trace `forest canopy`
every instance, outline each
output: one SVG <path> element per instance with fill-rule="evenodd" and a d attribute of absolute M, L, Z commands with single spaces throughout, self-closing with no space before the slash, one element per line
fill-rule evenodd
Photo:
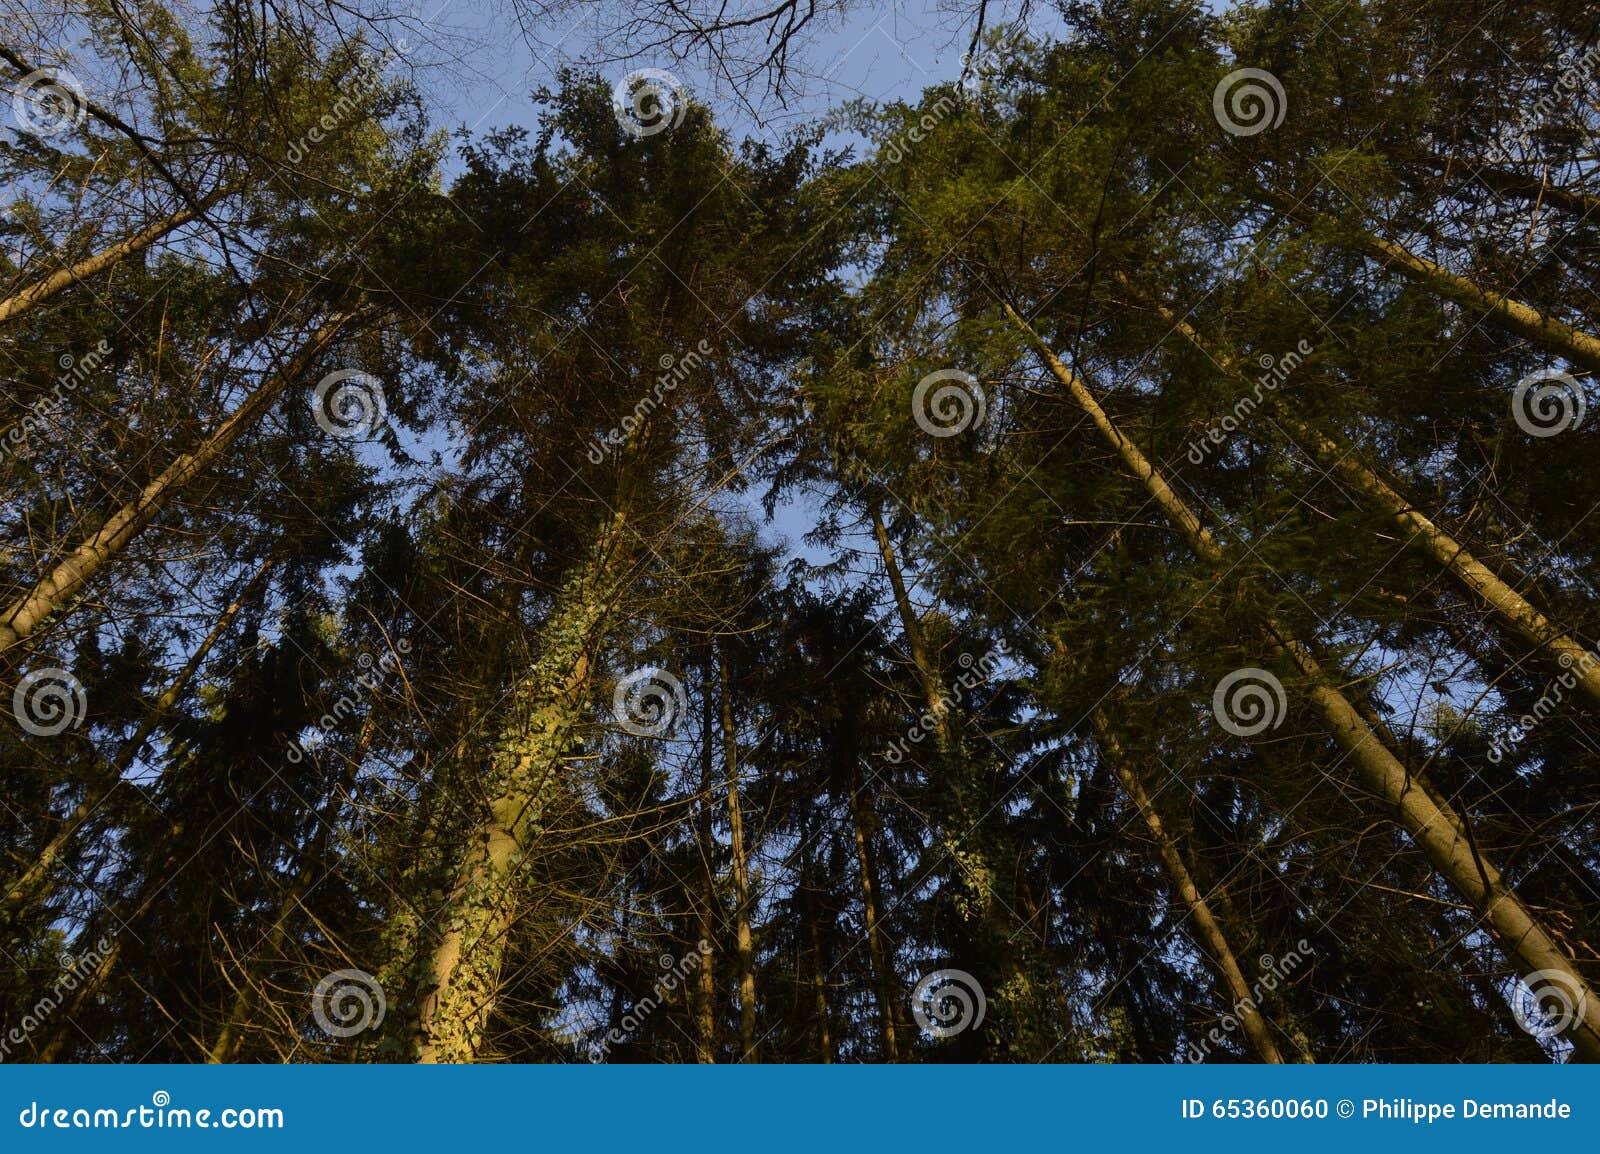
<path fill-rule="evenodd" d="M 452 48 L 412 14 L 376 6 L 71 2 L 15 9 L 1 37 L 0 534 L 0 1060 L 31 1062 L 1551 1062 L 1600 1060 L 1600 516 L 1600 14 L 1578 2 L 1266 1 L 1215 11 L 1172 0 L 957 6 L 950 32 L 963 63 L 923 86 L 754 132 L 745 113 L 801 100 L 809 60 L 854 6 L 505 3 L 502 34 L 529 38 L 557 15 L 588 21 L 605 62 L 550 70 L 530 123 L 455 123 L 437 97 Z"/>

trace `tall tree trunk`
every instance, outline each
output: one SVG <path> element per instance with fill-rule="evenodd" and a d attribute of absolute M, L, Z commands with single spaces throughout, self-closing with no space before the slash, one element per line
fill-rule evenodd
<path fill-rule="evenodd" d="M 813 1011 L 817 1020 L 817 1042 L 821 1064 L 832 1064 L 834 1060 L 834 1047 L 831 1032 L 831 1015 L 826 992 L 827 970 L 825 966 L 819 931 L 817 906 L 811 854 L 807 852 L 804 856 L 800 883 L 804 914 L 808 932 L 812 979 Z M 805 841 L 809 844 L 812 831 L 807 827 Z M 797 979 L 799 972 L 799 962 L 797 957 Z"/>
<path fill-rule="evenodd" d="M 1490 608 L 1508 628 L 1544 652 L 1552 664 L 1569 673 L 1594 705 L 1600 706 L 1600 660 L 1474 556 L 1468 549 L 1418 510 L 1344 447 L 1312 426 L 1280 415 L 1292 435 L 1314 456 L 1349 485 L 1362 493 L 1380 510 L 1389 514 L 1410 538 Z"/>
<path fill-rule="evenodd" d="M 885 934 L 882 929 L 879 902 L 880 889 L 873 838 L 876 823 L 872 819 L 869 799 L 865 796 L 857 768 L 853 765 L 850 784 L 850 806 L 855 846 L 857 854 L 865 922 L 870 957 L 874 972 L 884 1054 L 886 1061 L 897 1062 L 902 1058 L 896 1035 L 893 964 Z"/>
<path fill-rule="evenodd" d="M 517 874 L 538 833 L 545 808 L 556 792 L 563 761 L 574 743 L 588 684 L 594 648 L 615 598 L 626 516 L 618 510 L 600 534 L 591 553 L 566 580 L 540 632 L 543 650 L 510 699 L 511 718 L 491 754 L 489 799 L 471 832 L 452 887 L 439 917 L 439 938 L 428 962 L 411 1049 L 417 1060 L 424 1063 L 467 1062 L 479 1058 L 501 991 L 502 963 L 518 905 Z"/>
<path fill-rule="evenodd" d="M 1600 1060 L 1600 1000 L 1571 959 L 1474 844 L 1458 816 L 1415 782 L 1410 772 L 1380 740 L 1346 696 L 1328 678 L 1310 651 L 1276 621 L 1266 620 L 1264 632 L 1271 646 L 1301 672 L 1310 684 L 1309 694 L 1337 744 L 1352 758 L 1365 784 L 1386 802 L 1436 870 L 1489 923 L 1503 949 L 1525 974 L 1553 975 L 1582 1006 L 1582 1014 L 1566 1034 L 1586 1060 Z M 1190 507 L 1175 493 L 1138 447 L 1125 437 L 1105 413 L 1085 384 L 1061 362 L 1036 331 L 1008 303 L 1003 309 L 1052 373 L 1115 449 L 1129 472 L 1140 481 L 1204 561 L 1221 567 L 1224 554 Z"/>
<path fill-rule="evenodd" d="M 875 537 L 896 604 L 902 630 L 911 653 L 914 673 L 922 690 L 926 706 L 935 720 L 935 733 L 939 746 L 947 753 L 955 747 L 954 733 L 946 704 L 942 678 L 922 636 L 921 624 L 915 613 L 894 548 L 878 506 L 873 504 L 868 508 Z"/>
<path fill-rule="evenodd" d="M 177 703 L 213 648 L 240 611 L 246 599 L 276 562 L 269 560 L 260 567 L 235 599 L 225 610 L 182 669 L 151 706 L 135 732 L 121 748 L 97 786 L 87 789 L 83 798 L 41 851 L 31 866 L 6 892 L 0 903 L 0 921 L 8 920 L 37 895 L 54 866 L 70 844 L 80 827 L 118 785 L 151 736 Z"/>
<path fill-rule="evenodd" d="M 1283 404 L 1273 404 L 1274 416 L 1306 451 L 1370 501 L 1375 508 L 1389 515 L 1411 543 L 1416 544 L 1496 613 L 1502 624 L 1543 651 L 1552 663 L 1569 672 L 1594 704 L 1600 705 L 1600 661 L 1479 560 L 1468 549 L 1400 495 L 1354 451 L 1292 415 Z M 1228 353 L 1210 348 L 1190 324 L 1161 302 L 1151 302 L 1159 315 L 1238 383 L 1249 385 Z M 1139 296 L 1125 276 L 1118 272 L 1117 281 Z"/>
<path fill-rule="evenodd" d="M 1092 724 L 1105 758 L 1149 830 L 1174 890 L 1184 903 L 1233 999 L 1233 1007 L 1252 1048 L 1263 1063 L 1281 1064 L 1285 1061 L 1277 1046 L 1217 918 L 1190 873 L 1174 839 L 1167 832 L 1159 813 L 1101 711 L 1097 709 L 1092 713 Z"/>
<path fill-rule="evenodd" d="M 745 838 L 740 800 L 736 729 L 734 719 L 727 657 L 725 652 L 720 663 L 721 714 L 730 828 L 730 844 L 735 895 L 736 944 L 740 969 L 740 997 L 742 1062 L 759 1062 L 756 1028 L 756 1000 L 753 941 L 750 922 L 750 900 Z"/>
<path fill-rule="evenodd" d="M 1353 248 L 1442 297 L 1471 310 L 1479 310 L 1495 318 L 1501 326 L 1595 372 L 1600 372 L 1600 338 L 1541 312 L 1509 296 L 1481 286 L 1469 278 L 1450 271 L 1390 240 L 1359 230 L 1351 243 Z M 1297 208 L 1285 198 L 1269 195 L 1268 201 L 1300 222 L 1318 221 L 1333 226 L 1332 220 Z"/>
<path fill-rule="evenodd" d="M 353 317 L 353 312 L 342 312 L 325 322 L 285 365 L 252 391 L 245 401 L 198 448 L 180 455 L 130 501 L 111 514 L 101 526 L 55 566 L 31 591 L 0 613 L 0 654 L 18 645 L 50 617 L 64 610 L 90 580 L 165 509 L 180 490 L 219 458 L 242 432 L 254 424 L 290 383 L 303 378 L 314 361 Z"/>
<path fill-rule="evenodd" d="M 696 836 L 701 864 L 702 897 L 697 913 L 697 926 L 701 941 L 709 945 L 716 940 L 715 912 L 717 905 L 715 874 L 715 846 L 712 829 L 712 813 L 715 717 L 713 696 L 711 690 L 714 659 L 709 644 L 702 674 L 701 765 Z M 696 1038 L 697 1061 L 703 1064 L 715 1063 L 717 1050 L 717 1007 L 714 950 L 703 954 L 697 971 Z"/>
<path fill-rule="evenodd" d="M 183 225 L 197 218 L 201 214 L 194 207 L 186 206 L 138 231 L 44 277 L 0 300 L 0 323 L 17 318 L 43 303 L 62 290 L 107 270 L 127 257 L 148 247 Z M 211 208 L 232 189 L 223 189 L 200 203 L 201 211 Z"/>
<path fill-rule="evenodd" d="M 998 986 L 992 993 L 997 1006 L 1006 1008 L 1001 1017 L 1009 1017 L 1020 1049 L 1009 1055 L 1012 1060 L 1037 1060 L 1043 1038 L 1031 1028 L 1036 1011 L 1037 987 L 1015 943 L 1015 935 L 1004 921 L 1011 913 L 997 897 L 995 879 L 1004 875 L 1003 863 L 988 849 L 975 856 L 958 854 L 956 838 L 946 835 L 946 845 L 966 886 L 972 891 L 981 910 L 981 931 L 985 948 L 992 951 Z M 968 763 L 937 662 L 928 646 L 915 610 L 887 528 L 877 504 L 870 504 L 868 511 L 916 674 L 933 727 L 936 751 L 940 760 L 957 772 Z M 1024 934 L 1036 932 L 1022 918 Z M 976 827 L 965 831 L 968 837 L 977 834 Z"/>
<path fill-rule="evenodd" d="M 42 1064 L 51 1064 L 59 1061 L 65 1056 L 76 1016 L 101 992 L 120 959 L 124 938 L 120 935 L 111 938 L 109 949 L 103 954 L 94 970 L 77 990 L 70 1001 L 56 1011 L 57 1023 L 53 1028 L 45 1044 L 38 1053 L 37 1061 Z"/>

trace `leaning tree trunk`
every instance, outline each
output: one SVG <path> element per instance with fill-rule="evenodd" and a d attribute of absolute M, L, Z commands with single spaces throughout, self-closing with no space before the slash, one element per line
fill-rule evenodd
<path fill-rule="evenodd" d="M 741 1061 L 753 1063 L 759 1061 L 756 1027 L 756 999 L 753 940 L 750 921 L 750 900 L 746 844 L 740 800 L 736 729 L 734 719 L 726 652 L 720 666 L 720 694 L 728 808 L 730 820 L 730 845 L 735 897 L 735 926 L 740 978 Z"/>
<path fill-rule="evenodd" d="M 1552 663 L 1568 671 L 1594 704 L 1600 705 L 1600 661 L 1452 537 L 1392 488 L 1352 450 L 1290 414 L 1284 404 L 1273 405 L 1274 415 L 1304 449 L 1393 520 L 1401 531 L 1494 612 L 1504 626 L 1542 650 Z M 1190 324 L 1165 305 L 1154 302 L 1155 311 L 1199 351 L 1205 354 L 1236 382 L 1248 385 L 1230 356 L 1207 345 Z M 1118 281 L 1138 295 L 1124 275 L 1118 274 Z"/>
<path fill-rule="evenodd" d="M 345 311 L 326 321 L 284 366 L 255 388 L 240 406 L 198 448 L 177 457 L 133 499 L 112 513 L 103 524 L 62 560 L 33 589 L 0 613 L 0 654 L 11 649 L 33 634 L 45 620 L 66 609 L 81 590 L 138 534 L 160 515 L 182 489 L 223 455 L 237 437 L 259 419 L 289 384 L 306 376 L 310 366 L 354 315 Z"/>
<path fill-rule="evenodd" d="M 0 923 L 10 919 L 39 892 L 48 876 L 83 824 L 120 783 L 124 774 L 141 752 L 145 744 L 177 703 L 210 652 L 240 611 L 251 591 L 275 563 L 270 559 L 261 566 L 238 596 L 225 610 L 178 674 L 155 701 L 132 736 L 126 741 L 106 771 L 98 787 L 90 789 L 24 873 L 0 899 Z"/>
<path fill-rule="evenodd" d="M 1356 765 L 1365 784 L 1395 810 L 1399 820 L 1437 872 L 1487 921 L 1506 953 L 1525 974 L 1563 986 L 1580 1012 L 1567 1033 L 1581 1057 L 1600 1061 L 1600 998 L 1557 941 L 1506 883 L 1497 869 L 1479 850 L 1457 814 L 1419 785 L 1322 669 L 1310 651 L 1278 622 L 1267 620 L 1263 633 L 1275 652 L 1295 666 L 1310 684 L 1309 694 L 1334 740 Z M 1174 491 L 1141 450 L 1116 427 L 1081 380 L 1065 366 L 1033 328 L 1007 303 L 1005 312 L 1053 374 L 1117 452 L 1127 470 L 1142 483 L 1201 559 L 1221 567 L 1224 554 L 1191 508 Z"/>
<path fill-rule="evenodd" d="M 803 852 L 800 886 L 803 912 L 808 931 L 813 1009 L 817 1022 L 817 1043 L 821 1064 L 832 1064 L 834 1060 L 834 1047 L 831 1031 L 831 1013 L 826 993 L 827 971 L 824 964 L 818 921 L 818 914 L 812 856 L 809 850 Z M 809 823 L 805 829 L 804 844 L 811 845 L 812 833 Z M 797 947 L 796 973 L 798 977 L 800 966 Z"/>
<path fill-rule="evenodd" d="M 874 503 L 869 510 L 875 537 L 891 588 L 902 629 L 912 656 L 913 671 L 923 694 L 925 703 L 934 719 L 935 736 L 941 751 L 948 753 L 954 749 L 955 737 L 948 711 L 942 679 L 932 655 L 928 650 L 891 540 L 879 508 Z"/>
<path fill-rule="evenodd" d="M 1405 500 L 1379 476 L 1331 438 L 1305 423 L 1280 415 L 1296 440 L 1348 484 L 1365 495 L 1377 508 L 1390 515 L 1409 537 L 1494 612 L 1504 625 L 1543 651 L 1553 664 L 1570 674 L 1594 705 L 1600 706 L 1600 662 L 1589 650 L 1553 622 L 1450 535 Z"/>
<path fill-rule="evenodd" d="M 1481 286 L 1467 277 L 1454 273 L 1398 244 L 1363 230 L 1357 231 L 1349 246 L 1440 296 L 1466 308 L 1481 311 L 1505 328 L 1595 372 L 1600 372 L 1600 338 L 1546 314 L 1507 295 Z M 1281 197 L 1268 196 L 1269 202 L 1302 222 L 1317 221 L 1335 227 L 1330 219 L 1302 211 Z"/>
<path fill-rule="evenodd" d="M 1233 1008 L 1253 1049 L 1263 1063 L 1281 1064 L 1285 1061 L 1272 1037 L 1269 1024 L 1263 1016 L 1219 922 L 1193 878 L 1173 837 L 1168 832 L 1155 806 L 1102 714 L 1097 708 L 1091 720 L 1104 756 L 1149 830 L 1173 888 L 1184 903 L 1233 999 Z"/>
<path fill-rule="evenodd" d="M 123 239 L 44 277 L 0 300 L 0 323 L 15 319 L 43 303 L 61 291 L 109 269 L 127 257 L 143 250 L 201 214 L 196 208 L 186 206 Z M 204 212 L 219 201 L 232 189 L 225 189 L 200 202 L 199 209 Z"/>

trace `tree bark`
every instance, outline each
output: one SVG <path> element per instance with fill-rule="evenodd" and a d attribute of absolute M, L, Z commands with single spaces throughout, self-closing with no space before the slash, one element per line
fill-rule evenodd
<path fill-rule="evenodd" d="M 483 1052 L 489 1023 L 500 997 L 502 963 L 517 910 L 516 876 L 536 838 L 545 809 L 555 793 L 563 759 L 574 743 L 589 680 L 593 647 L 612 607 L 625 516 L 619 510 L 600 534 L 593 552 L 564 583 L 541 633 L 544 650 L 511 697 L 512 720 L 491 754 L 490 797 L 479 818 L 439 918 L 440 934 L 430 958 L 411 1047 L 417 1062 L 452 1063 L 475 1061 Z"/>
<path fill-rule="evenodd" d="M 701 941 L 709 945 L 716 939 L 715 913 L 717 902 L 715 876 L 715 846 L 712 829 L 711 804 L 713 785 L 714 743 L 715 726 L 713 698 L 710 690 L 714 658 L 708 645 L 703 667 L 701 765 L 696 836 L 701 863 L 702 898 L 697 914 L 697 926 Z M 717 1054 L 715 956 L 714 950 L 704 954 L 697 969 L 696 1042 L 697 1061 L 703 1064 L 714 1064 Z"/>
<path fill-rule="evenodd" d="M 187 206 L 152 223 L 133 234 L 48 275 L 0 300 L 0 323 L 20 317 L 67 288 L 107 270 L 127 257 L 148 247 L 178 228 L 202 215 L 194 207 Z M 231 191 L 224 189 L 201 202 L 201 210 L 209 209 Z"/>
<path fill-rule="evenodd" d="M 941 748 L 947 752 L 954 748 L 954 734 L 944 700 L 945 694 L 942 680 L 932 655 L 928 650 L 898 562 L 895 550 L 878 507 L 874 503 L 869 509 L 875 537 L 891 588 L 913 663 L 914 671 L 929 711 L 935 719 L 936 737 Z"/>
<path fill-rule="evenodd" d="M 35 632 L 45 620 L 64 610 L 90 580 L 165 509 L 179 491 L 220 457 L 241 433 L 254 424 L 292 381 L 302 378 L 314 361 L 353 317 L 351 312 L 341 312 L 325 323 L 285 366 L 255 388 L 237 410 L 195 450 L 181 454 L 131 500 L 115 511 L 101 526 L 55 566 L 39 583 L 0 614 L 0 654 L 9 651 Z"/>
<path fill-rule="evenodd" d="M 1277 622 L 1267 619 L 1263 632 L 1276 653 L 1291 662 L 1312 683 L 1309 693 L 1334 740 L 1352 758 L 1366 786 L 1384 800 L 1436 870 L 1485 919 L 1507 954 L 1525 974 L 1554 974 L 1582 1006 L 1582 1014 L 1566 1034 L 1585 1060 L 1600 1061 L 1600 999 L 1578 968 L 1467 835 L 1459 817 L 1415 781 L 1411 773 L 1380 740 L 1345 695 L 1333 686 L 1310 651 Z M 1138 478 L 1202 559 L 1219 567 L 1225 562 L 1222 550 L 1186 503 L 1171 488 L 1138 447 L 1120 433 L 1083 382 L 1063 364 L 1041 337 L 1008 303 L 1003 309 L 1047 367 L 1116 450 L 1128 471 Z"/>
<path fill-rule="evenodd" d="M 1595 705 L 1600 706 L 1600 660 L 1543 614 L 1460 543 L 1400 495 L 1353 451 L 1287 412 L 1285 405 L 1273 404 L 1274 415 L 1304 449 L 1395 521 L 1400 530 L 1497 614 L 1502 624 L 1543 651 L 1552 663 L 1567 671 Z M 1155 310 L 1189 342 L 1238 382 L 1248 384 L 1229 355 L 1209 347 L 1188 322 L 1159 302 L 1154 302 Z M 1127 278 L 1118 272 L 1117 280 L 1136 294 Z"/>
<path fill-rule="evenodd" d="M 1539 311 L 1507 295 L 1478 285 L 1475 281 L 1448 270 L 1398 244 L 1361 229 L 1351 243 L 1355 249 L 1440 296 L 1466 308 L 1483 311 L 1502 326 L 1593 372 L 1600 372 L 1600 338 Z M 1334 226 L 1330 219 L 1298 209 L 1284 198 L 1269 195 L 1268 201 L 1301 222 L 1318 221 Z"/>
<path fill-rule="evenodd" d="M 831 1016 L 826 991 L 827 972 L 824 964 L 818 922 L 816 896 L 811 865 L 811 857 L 808 852 L 803 859 L 801 889 L 809 940 L 812 977 L 813 1011 L 817 1020 L 817 1040 L 821 1064 L 832 1064 L 834 1060 L 834 1047 L 831 1032 Z M 810 841 L 810 827 L 806 831 L 806 842 Z M 799 963 L 797 958 L 797 976 Z"/>
<path fill-rule="evenodd" d="M 870 805 L 859 779 L 859 770 L 853 767 L 850 785 L 850 805 L 855 846 L 857 853 L 865 923 L 871 960 L 874 972 L 885 1059 L 893 1063 L 902 1060 L 895 1026 L 893 966 L 889 948 L 881 924 L 878 871 L 872 839 L 875 823 L 871 819 Z"/>
<path fill-rule="evenodd" d="M 1174 890 L 1184 903 L 1232 997 L 1234 1010 L 1253 1049 L 1263 1063 L 1282 1064 L 1284 1060 L 1220 925 L 1207 900 L 1194 881 L 1174 839 L 1168 834 L 1155 806 L 1099 709 L 1092 714 L 1092 724 L 1105 758 L 1148 828 Z"/>
<path fill-rule="evenodd" d="M 728 805 L 730 821 L 730 843 L 735 894 L 735 917 L 736 943 L 740 968 L 740 997 L 742 1062 L 759 1062 L 756 1026 L 756 998 L 753 941 L 750 922 L 750 901 L 745 839 L 739 790 L 736 730 L 733 713 L 727 657 L 724 652 L 720 667 L 721 711 Z"/>

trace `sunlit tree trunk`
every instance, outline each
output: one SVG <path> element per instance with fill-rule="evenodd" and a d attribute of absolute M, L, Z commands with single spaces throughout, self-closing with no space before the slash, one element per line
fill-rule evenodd
<path fill-rule="evenodd" d="M 1365 784 L 1389 806 L 1438 873 L 1488 922 L 1505 951 L 1525 974 L 1554 974 L 1584 1009 L 1567 1034 L 1583 1058 L 1600 1061 L 1600 999 L 1560 945 L 1477 848 L 1456 814 L 1420 785 L 1377 735 L 1303 644 L 1275 621 L 1264 622 L 1266 637 L 1277 652 L 1296 667 L 1310 685 L 1308 692 L 1336 743 L 1351 757 Z M 1197 556 L 1219 567 L 1224 564 L 1223 552 L 1192 510 L 1175 492 L 1141 450 L 1119 431 L 1084 384 L 1010 305 L 1004 309 L 1050 371 L 1115 449 L 1125 466 L 1182 532 Z"/>
<path fill-rule="evenodd" d="M 143 250 L 200 215 L 194 208 L 186 206 L 138 231 L 44 277 L 0 300 L 0 323 L 17 318 L 73 285 L 102 273 L 127 257 Z M 224 192 L 214 195 L 201 203 L 202 210 L 211 207 L 224 196 Z"/>
<path fill-rule="evenodd" d="M 1450 271 L 1394 242 L 1363 231 L 1355 234 L 1352 244 L 1357 250 L 1442 297 L 1469 309 L 1483 312 L 1491 316 L 1503 327 L 1593 372 L 1600 372 L 1600 338 L 1541 312 L 1505 294 L 1481 286 L 1471 279 Z M 1300 219 L 1308 219 L 1307 214 L 1277 200 L 1278 205 Z"/>
<path fill-rule="evenodd" d="M 1311 455 L 1370 501 L 1373 507 L 1389 515 L 1411 543 L 1419 547 L 1494 611 L 1504 625 L 1543 651 L 1552 663 L 1569 672 L 1593 703 L 1600 706 L 1600 661 L 1471 553 L 1464 545 L 1446 532 L 1392 488 L 1352 450 L 1294 416 L 1284 405 L 1273 405 L 1274 416 Z M 1166 306 L 1156 302 L 1156 311 L 1184 337 L 1237 381 L 1247 385 L 1229 354 L 1210 348 L 1191 325 Z M 1132 289 L 1126 277 L 1118 273 L 1118 281 Z"/>
<path fill-rule="evenodd" d="M 488 1026 L 500 997 L 503 959 L 518 907 L 517 874 L 538 833 L 545 808 L 557 791 L 563 764 L 575 741 L 588 686 L 594 648 L 615 596 L 626 517 L 620 510 L 613 514 L 589 555 L 565 581 L 541 630 L 542 653 L 511 695 L 507 707 L 510 717 L 490 756 L 489 799 L 469 836 L 453 885 L 438 916 L 439 937 L 428 962 L 412 1046 L 415 1059 L 426 1064 L 476 1061 L 484 1049 Z"/>
<path fill-rule="evenodd" d="M 759 1062 L 756 1016 L 756 997 L 753 938 L 750 921 L 750 900 L 747 851 L 740 798 L 737 740 L 727 662 L 725 654 L 720 664 L 721 711 L 728 806 L 730 821 L 730 845 L 735 896 L 735 926 L 740 978 L 740 1009 L 742 1062 Z"/>
<path fill-rule="evenodd" d="M 1100 710 L 1093 712 L 1092 724 L 1106 760 L 1149 830 L 1172 887 L 1183 902 L 1233 1000 L 1232 1012 L 1236 1014 L 1255 1054 L 1265 1063 L 1284 1063 L 1284 1059 L 1272 1036 L 1270 1026 L 1261 1012 L 1219 922 L 1188 869 L 1176 842 L 1166 829 L 1153 802 Z"/>
<path fill-rule="evenodd" d="M 242 432 L 254 425 L 291 382 L 302 380 L 316 359 L 354 315 L 346 311 L 325 322 L 288 362 L 254 389 L 245 400 L 197 449 L 179 455 L 133 499 L 115 511 L 30 591 L 0 614 L 0 652 L 5 652 L 29 637 L 43 622 L 66 609 L 86 585 L 168 506 L 186 485 L 216 461 Z"/>

